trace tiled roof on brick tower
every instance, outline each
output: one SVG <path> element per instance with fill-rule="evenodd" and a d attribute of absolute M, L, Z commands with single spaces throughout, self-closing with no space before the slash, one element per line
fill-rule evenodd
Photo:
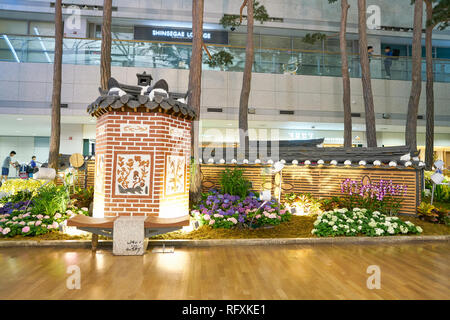
<path fill-rule="evenodd" d="M 109 111 L 150 112 L 158 112 L 167 114 L 171 114 L 175 116 L 192 120 L 196 118 L 196 114 L 195 110 L 185 103 L 187 95 L 183 98 L 176 98 L 176 94 L 170 93 L 168 85 L 166 81 L 162 79 L 157 82 L 152 86 L 150 85 L 152 78 L 144 72 L 143 74 L 137 74 L 139 84 L 149 84 L 145 86 L 132 86 L 119 83 L 116 79 L 110 78 L 108 82 L 108 90 L 99 89 L 101 95 L 92 103 L 88 106 L 87 111 L 91 116 L 100 116 Z"/>

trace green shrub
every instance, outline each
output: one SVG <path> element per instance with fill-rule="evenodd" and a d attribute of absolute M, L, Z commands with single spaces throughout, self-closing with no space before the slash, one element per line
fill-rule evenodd
<path fill-rule="evenodd" d="M 224 170 L 221 174 L 220 179 L 221 190 L 223 194 L 236 195 L 242 197 L 240 198 L 244 198 L 249 194 L 251 187 L 251 182 L 246 179 L 243 175 L 243 170 L 236 168 L 232 170 L 228 169 Z"/>
<path fill-rule="evenodd" d="M 42 214 L 47 215 L 51 217 L 57 212 L 61 213 L 66 211 L 70 199 L 69 196 L 68 188 L 64 186 L 59 186 L 49 185 L 41 189 L 38 194 L 33 200 L 33 204 L 32 213 L 37 214 Z"/>

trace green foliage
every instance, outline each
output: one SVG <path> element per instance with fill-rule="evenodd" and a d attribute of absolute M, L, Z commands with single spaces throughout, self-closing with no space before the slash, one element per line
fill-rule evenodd
<path fill-rule="evenodd" d="M 59 186 L 49 185 L 41 189 L 38 194 L 33 200 L 33 207 L 31 211 L 34 214 L 41 214 L 46 215 L 52 217 L 58 212 L 65 212 L 70 199 L 69 196 L 68 188 L 64 186 Z"/>
<path fill-rule="evenodd" d="M 430 204 L 425 202 L 422 202 L 418 208 L 417 206 L 417 211 L 419 218 L 420 218 L 426 221 L 434 223 L 439 223 L 448 225 L 450 221 L 449 222 L 448 210 L 447 210 L 443 208 L 438 208 L 433 205 Z"/>
<path fill-rule="evenodd" d="M 254 15 L 254 19 L 262 24 L 267 21 L 269 20 L 269 16 L 265 7 L 257 1 L 253 2 Z M 220 23 L 225 29 L 230 27 L 233 32 L 236 27 L 237 27 L 241 25 L 240 20 L 240 15 L 232 15 L 226 14 L 220 19 Z M 244 19 L 248 18 L 245 16 L 243 16 Z"/>
<path fill-rule="evenodd" d="M 232 64 L 233 62 L 233 57 L 229 52 L 222 50 L 212 55 L 211 59 L 208 59 L 204 62 L 206 63 L 211 67 L 227 67 L 227 66 Z"/>
<path fill-rule="evenodd" d="M 79 208 L 84 207 L 89 207 L 92 202 L 93 202 L 94 194 L 94 188 L 92 187 L 85 188 L 77 187 L 78 186 L 74 187 L 74 192 L 70 197 L 73 201 L 75 206 Z"/>
<path fill-rule="evenodd" d="M 313 45 L 318 41 L 321 41 L 326 39 L 326 34 L 320 33 L 312 33 L 314 34 L 309 33 L 304 36 L 302 40 L 305 43 Z"/>
<path fill-rule="evenodd" d="M 221 192 L 225 194 L 241 196 L 239 197 L 244 198 L 249 194 L 251 187 L 251 182 L 244 177 L 243 174 L 244 171 L 240 169 L 234 168 L 233 170 L 227 169 L 222 172 L 220 178 Z"/>
<path fill-rule="evenodd" d="M 321 199 L 320 201 L 321 205 L 321 209 L 324 211 L 329 211 L 333 210 L 337 208 L 343 208 L 343 204 L 341 199 L 339 197 L 335 196 L 331 197 L 333 198 Z"/>

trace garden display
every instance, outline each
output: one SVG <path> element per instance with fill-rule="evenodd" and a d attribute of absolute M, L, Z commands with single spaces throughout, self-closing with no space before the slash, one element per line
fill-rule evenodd
<path fill-rule="evenodd" d="M 292 213 L 296 215 L 314 215 L 322 213 L 322 202 L 314 198 L 309 194 L 301 194 L 289 193 L 291 194 L 286 194 L 285 199 L 285 203 L 288 210 Z"/>
<path fill-rule="evenodd" d="M 193 207 L 191 213 L 196 220 L 202 225 L 208 225 L 214 228 L 255 228 L 278 225 L 282 222 L 290 220 L 291 215 L 283 206 L 274 199 L 270 201 L 263 201 L 258 198 L 258 195 L 250 190 L 251 184 L 243 175 L 243 170 L 236 168 L 232 170 L 228 169 L 223 171 L 220 177 L 221 191 L 211 190 L 207 193 L 203 194 L 201 202 Z"/>
<path fill-rule="evenodd" d="M 212 189 L 209 193 L 204 194 L 201 202 L 191 212 L 195 219 L 199 221 L 201 225 L 208 225 L 214 228 L 232 228 L 236 227 L 247 228 L 255 228 L 267 226 L 274 226 L 290 219 L 291 214 L 280 205 L 277 201 L 273 199 L 264 205 L 264 201 L 259 200 L 255 193 L 250 192 L 244 199 L 237 195 L 223 194 Z"/>
<path fill-rule="evenodd" d="M 417 207 L 417 211 L 419 218 L 428 222 L 444 224 L 449 225 L 450 220 L 449 217 L 449 211 L 444 208 L 439 208 L 435 206 L 425 202 L 422 202 L 418 208 Z"/>
<path fill-rule="evenodd" d="M 404 234 L 419 234 L 423 231 L 421 227 L 415 225 L 409 221 L 404 221 L 397 217 L 386 216 L 378 211 L 373 211 L 366 209 L 355 208 L 351 209 L 341 208 L 343 209 L 336 209 L 319 214 L 314 224 L 314 228 L 311 233 L 319 237 L 340 236 L 356 236 L 361 235 L 373 237 L 376 236 L 386 236 Z"/>
<path fill-rule="evenodd" d="M 43 187 L 38 190 L 37 185 L 35 180 L 23 180 L 19 183 L 14 180 L 10 180 L 14 182 L 5 185 L 11 190 L 19 190 L 6 196 L 0 199 L 0 237 L 13 237 L 17 235 L 28 236 L 35 236 L 44 234 L 58 230 L 65 220 L 78 214 L 83 214 L 88 215 L 88 207 L 78 208 L 71 205 L 70 197 L 67 186 L 56 186 L 52 184 Z M 11 185 L 18 188 L 11 189 Z"/>

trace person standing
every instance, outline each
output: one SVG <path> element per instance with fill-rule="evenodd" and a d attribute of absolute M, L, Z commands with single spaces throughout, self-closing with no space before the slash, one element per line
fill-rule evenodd
<path fill-rule="evenodd" d="M 37 166 L 36 161 L 36 156 L 32 156 L 32 159 L 29 165 L 30 167 L 30 171 L 28 173 L 29 178 L 32 178 L 34 173 Z"/>
<path fill-rule="evenodd" d="M 2 167 L 2 177 L 0 180 L 1 183 L 4 179 L 6 182 L 9 174 L 9 168 L 11 164 L 14 168 L 15 166 L 16 165 L 12 162 L 12 158 L 16 155 L 16 152 L 15 151 L 11 151 L 9 156 L 6 157 L 3 162 Z"/>
<path fill-rule="evenodd" d="M 388 45 L 385 49 L 385 54 L 386 58 L 384 59 L 384 63 L 386 75 L 386 78 L 389 79 L 391 78 L 391 73 L 392 59 L 393 53 L 390 47 Z"/>
<path fill-rule="evenodd" d="M 368 51 L 369 61 L 370 63 L 374 52 L 374 50 L 373 46 L 368 46 Z"/>

